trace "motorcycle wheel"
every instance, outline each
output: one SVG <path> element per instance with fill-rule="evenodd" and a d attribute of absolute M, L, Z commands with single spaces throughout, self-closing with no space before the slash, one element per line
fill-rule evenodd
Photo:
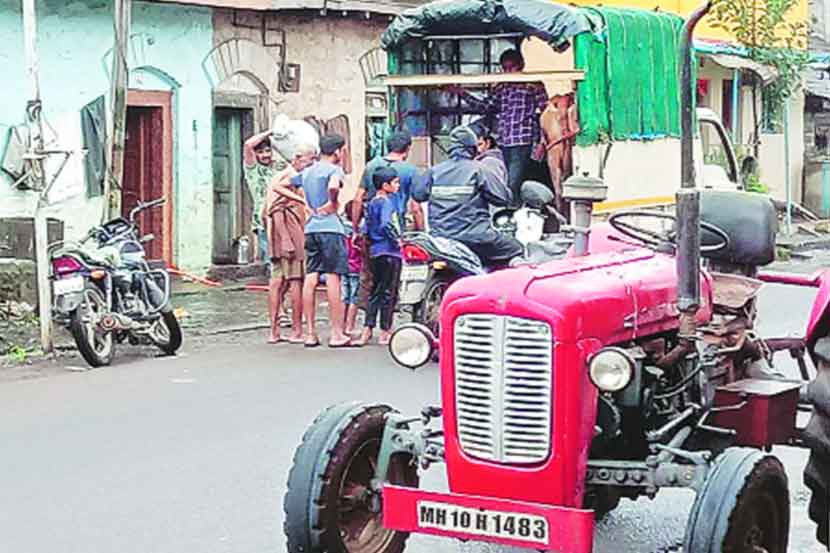
<path fill-rule="evenodd" d="M 91 283 L 87 282 L 83 293 L 84 297 L 76 309 L 72 312 L 69 329 L 82 356 L 91 367 L 97 367 L 110 365 L 114 357 L 115 349 L 115 342 L 112 332 L 101 332 L 96 323 L 99 316 L 107 311 L 107 304 L 103 294 L 98 287 Z"/>
<path fill-rule="evenodd" d="M 284 527 L 289 553 L 403 553 L 408 534 L 384 528 L 380 494 L 372 488 L 387 414 L 394 411 L 390 406 L 355 403 L 344 403 L 329 408 L 318 417 L 306 432 L 294 456 L 284 503 L 285 520 Z M 407 455 L 392 456 L 389 468 L 389 480 L 392 484 L 418 488 L 417 468 Z"/>
<path fill-rule="evenodd" d="M 181 346 L 183 339 L 181 327 L 173 311 L 163 312 L 161 318 L 156 321 L 150 331 L 150 337 L 154 344 L 163 352 L 167 355 L 174 355 Z"/>
<path fill-rule="evenodd" d="M 423 300 L 414 306 L 413 317 L 413 322 L 417 322 L 423 324 L 429 328 L 435 336 L 439 336 L 440 324 L 440 310 L 442 301 L 451 281 L 445 275 L 435 275 L 427 285 Z"/>

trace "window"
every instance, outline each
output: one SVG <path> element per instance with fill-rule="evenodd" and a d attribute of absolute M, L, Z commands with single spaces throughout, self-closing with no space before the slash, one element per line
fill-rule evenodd
<path fill-rule="evenodd" d="M 718 187 L 727 186 L 731 183 L 737 184 L 738 180 L 738 174 L 737 163 L 726 132 L 721 125 L 709 120 L 700 120 L 700 133 L 704 155 L 703 180 L 704 187 Z"/>
<path fill-rule="evenodd" d="M 412 40 L 402 48 L 399 55 L 401 75 L 430 74 L 479 74 L 500 72 L 499 59 L 504 50 L 518 47 L 520 35 L 489 38 L 443 38 L 432 40 Z M 436 89 L 402 88 L 397 91 L 397 104 L 398 118 L 415 136 L 432 136 L 432 158 L 434 163 L 445 159 L 449 132 L 457 125 L 468 122 L 480 116 L 472 112 L 470 106 L 458 96 L 452 93 Z M 470 92 L 479 97 L 487 93 L 487 88 L 483 87 L 478 89 L 470 88 Z"/>
<path fill-rule="evenodd" d="M 733 111 L 734 90 L 733 92 L 734 80 L 724 80 L 723 83 L 721 108 L 722 120 L 724 125 L 727 130 L 733 129 L 733 122 L 734 120 Z"/>

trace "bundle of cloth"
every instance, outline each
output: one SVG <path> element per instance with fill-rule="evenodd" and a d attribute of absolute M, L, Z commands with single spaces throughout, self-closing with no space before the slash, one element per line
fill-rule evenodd
<path fill-rule="evenodd" d="M 275 193 L 273 187 L 269 187 L 266 209 L 266 229 L 269 240 L 269 252 L 272 258 L 304 260 L 304 227 L 306 218 L 305 205 Z M 276 182 L 288 182 L 300 170 L 319 154 L 319 135 L 312 125 L 302 120 L 293 120 L 282 113 L 275 118 L 272 127 L 271 143 L 273 149 L 284 160 L 284 165 L 274 178 Z"/>

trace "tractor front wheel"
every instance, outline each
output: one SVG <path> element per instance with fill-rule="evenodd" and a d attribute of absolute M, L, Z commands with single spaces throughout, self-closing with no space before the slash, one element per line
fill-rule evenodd
<path fill-rule="evenodd" d="M 756 450 L 740 448 L 729 448 L 717 459 L 696 499 L 691 512 L 685 538 L 684 553 L 755 553 L 759 551 L 770 553 L 787 553 L 790 525 L 790 507 L 787 477 L 783 465 L 774 456 L 767 456 Z"/>
<path fill-rule="evenodd" d="M 379 455 L 387 414 L 394 411 L 390 406 L 347 403 L 331 407 L 319 416 L 308 430 L 295 454 L 284 502 L 285 516 L 284 530 L 287 537 L 289 553 L 402 553 L 409 534 L 387 529 L 383 525 L 381 496 L 372 486 Z M 410 457 L 397 455 L 389 463 L 388 483 L 412 487 L 418 486 L 417 468 Z"/>

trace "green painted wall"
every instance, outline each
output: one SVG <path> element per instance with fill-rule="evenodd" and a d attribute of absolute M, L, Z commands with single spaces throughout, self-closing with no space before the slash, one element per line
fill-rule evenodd
<path fill-rule="evenodd" d="M 208 8 L 134 2 L 132 17 L 132 38 L 130 47 L 131 89 L 173 90 L 174 164 L 173 178 L 174 226 L 174 262 L 183 268 L 201 269 L 209 266 L 211 250 L 212 206 L 211 132 L 212 99 L 210 86 L 200 64 L 212 47 L 212 14 Z M 59 129 L 66 122 L 74 121 L 83 106 L 109 90 L 108 67 L 112 36 L 111 2 L 100 0 L 69 1 L 41 0 L 38 4 L 38 44 L 41 73 L 41 87 L 46 119 Z M 0 36 L 4 37 L 4 48 L 0 53 L 0 61 L 7 77 L 0 104 L 0 147 L 4 146 L 7 126 L 21 123 L 29 89 L 24 66 L 22 23 L 19 0 L 0 0 Z M 101 198 L 85 198 L 81 188 L 81 194 L 66 198 L 51 208 L 53 214 L 65 220 L 69 237 L 82 235 L 101 214 Z M 0 177 L 0 217 L 27 214 L 33 206 L 33 194 L 13 190 L 6 175 Z M 71 166 L 60 182 L 69 190 L 78 189 Z"/>

